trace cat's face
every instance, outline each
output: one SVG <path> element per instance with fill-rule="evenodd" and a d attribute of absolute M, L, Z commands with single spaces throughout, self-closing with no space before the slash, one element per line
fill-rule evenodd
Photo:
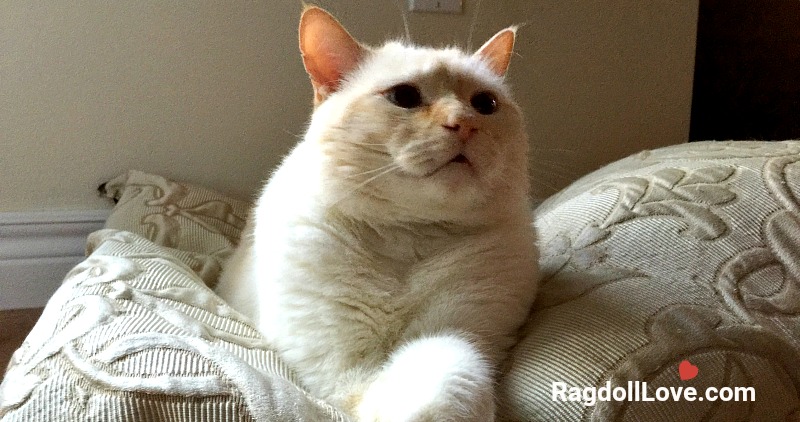
<path fill-rule="evenodd" d="M 480 212 L 517 204 L 507 202 L 524 201 L 528 189 L 527 162 L 528 145 L 519 109 L 511 98 L 500 74 L 481 55 L 469 55 L 454 49 L 430 49 L 390 43 L 378 49 L 361 48 L 356 66 L 339 76 L 336 87 L 320 96 L 305 140 L 317 143 L 321 152 L 325 192 L 328 200 L 352 212 L 378 214 L 392 219 L 461 221 L 479 217 Z"/>

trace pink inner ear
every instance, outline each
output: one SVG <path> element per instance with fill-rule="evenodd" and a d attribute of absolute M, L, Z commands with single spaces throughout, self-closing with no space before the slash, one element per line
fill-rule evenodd
<path fill-rule="evenodd" d="M 362 57 L 364 50 L 331 15 L 321 9 L 314 7 L 310 7 L 303 12 L 300 24 L 300 48 L 305 67 L 319 96 L 323 97 L 336 90 L 342 77 L 355 68 Z"/>
<path fill-rule="evenodd" d="M 474 54 L 484 60 L 493 72 L 500 76 L 504 76 L 508 68 L 513 51 L 516 29 L 512 27 L 499 31 Z"/>

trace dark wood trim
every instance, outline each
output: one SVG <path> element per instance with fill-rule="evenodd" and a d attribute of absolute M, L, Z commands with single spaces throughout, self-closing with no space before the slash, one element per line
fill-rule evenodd
<path fill-rule="evenodd" d="M 5 374 L 5 370 L 13 352 L 21 345 L 42 314 L 43 308 L 30 308 L 26 309 L 17 309 L 0 311 L 0 377 Z"/>

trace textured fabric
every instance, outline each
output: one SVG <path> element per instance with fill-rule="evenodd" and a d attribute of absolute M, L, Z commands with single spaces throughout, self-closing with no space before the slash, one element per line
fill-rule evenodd
<path fill-rule="evenodd" d="M 271 351 L 249 321 L 222 302 L 207 286 L 215 284 L 223 262 L 237 243 L 250 205 L 202 188 L 131 170 L 105 184 L 106 195 L 118 201 L 104 228 L 88 237 L 87 260 L 72 270 L 46 307 L 41 319 L 12 359 L 0 389 L 0 419 L 4 421 L 250 421 L 342 421 L 346 418 L 333 408 L 306 395 L 297 384 L 290 369 Z"/>
<path fill-rule="evenodd" d="M 14 357 L 0 389 L 0 415 L 3 421 L 188 421 L 209 420 L 232 421 L 326 421 L 345 420 L 334 409 L 306 395 L 296 384 L 291 372 L 269 348 L 255 329 L 213 293 L 188 266 L 194 259 L 188 254 L 157 246 L 139 235 L 105 228 L 91 235 L 88 242 L 90 257 L 71 271 L 60 288 L 49 302 L 40 320 Z"/>
<path fill-rule="evenodd" d="M 590 174 L 539 206 L 534 219 L 539 229 L 544 281 L 534 311 L 498 389 L 503 421 L 655 421 L 800 420 L 800 142 L 762 143 L 757 142 L 709 143 L 686 144 L 637 154 Z M 334 409 L 304 393 L 287 368 L 246 320 L 210 291 L 222 263 L 238 239 L 249 205 L 198 187 L 172 182 L 161 177 L 132 171 L 107 183 L 107 193 L 119 201 L 105 229 L 89 237 L 89 258 L 70 273 L 11 364 L 0 389 L 1 421 L 86 421 L 207 420 L 320 421 L 346 420 Z M 553 382 L 579 387 L 624 386 L 629 382 L 647 382 L 650 387 L 754 387 L 756 402 L 600 401 L 589 407 L 580 402 L 552 400 Z M 682 382 L 677 368 L 686 359 L 698 368 L 696 377 Z"/>
<path fill-rule="evenodd" d="M 118 202 L 106 223 L 106 227 L 137 233 L 157 244 L 181 251 L 194 252 L 194 260 L 187 263 L 194 269 L 211 288 L 218 278 L 222 263 L 232 252 L 244 227 L 251 204 L 226 197 L 214 191 L 197 186 L 172 181 L 160 176 L 147 174 L 136 170 L 132 170 L 105 183 L 103 189 L 108 197 Z"/>
<path fill-rule="evenodd" d="M 800 420 L 800 174 L 800 142 L 706 142 L 643 152 L 608 166 L 580 180 L 539 207 L 536 216 L 542 251 L 543 283 L 523 341 L 518 345 L 500 393 L 513 420 L 716 421 L 777 421 Z M 656 387 L 694 387 L 701 393 L 708 387 L 754 387 L 756 402 L 688 401 L 669 402 L 604 401 L 588 408 L 581 402 L 553 401 L 553 382 L 579 387 L 626 386 L 629 381 L 647 381 L 652 398 Z M 695 378 L 683 382 L 679 377 L 679 363 L 686 359 L 700 370 Z"/>

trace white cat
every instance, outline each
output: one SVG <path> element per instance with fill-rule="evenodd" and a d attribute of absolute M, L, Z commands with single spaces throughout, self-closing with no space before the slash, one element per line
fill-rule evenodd
<path fill-rule="evenodd" d="M 494 384 L 501 362 L 515 342 L 517 331 L 528 315 L 537 287 L 537 252 L 528 201 L 527 142 L 520 112 L 503 80 L 513 49 L 515 29 L 502 30 L 471 56 L 456 49 L 431 49 L 391 42 L 377 49 L 358 44 L 327 11 L 307 6 L 300 22 L 300 49 L 315 92 L 315 109 L 306 135 L 275 171 L 259 198 L 240 245 L 228 263 L 217 290 L 233 307 L 251 317 L 282 358 L 295 370 L 304 387 L 360 421 L 494 421 L 495 414 Z"/>

